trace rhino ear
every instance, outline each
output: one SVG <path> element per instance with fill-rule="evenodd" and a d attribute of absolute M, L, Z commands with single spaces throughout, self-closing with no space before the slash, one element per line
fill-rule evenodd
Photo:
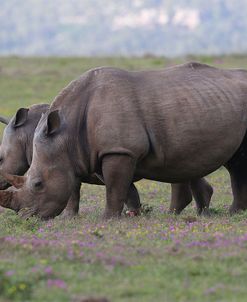
<path fill-rule="evenodd" d="M 16 128 L 22 126 L 26 122 L 28 117 L 28 113 L 29 109 L 27 108 L 20 108 L 16 113 L 16 114 L 13 120 L 13 127 Z"/>
<path fill-rule="evenodd" d="M 50 112 L 47 118 L 47 124 L 45 130 L 46 135 L 49 136 L 53 134 L 59 130 L 61 124 L 61 120 L 59 115 L 59 111 L 57 110 Z"/>
<path fill-rule="evenodd" d="M 8 125 L 8 124 L 10 120 L 8 118 L 1 116 L 0 117 L 0 122 L 6 125 Z"/>

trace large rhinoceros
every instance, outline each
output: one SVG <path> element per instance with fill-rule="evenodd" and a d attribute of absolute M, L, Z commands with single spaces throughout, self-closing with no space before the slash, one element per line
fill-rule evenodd
<path fill-rule="evenodd" d="M 163 70 L 153 71 L 130 72 L 113 68 L 99 68 L 88 71 L 79 78 L 68 85 L 54 100 L 49 110 L 41 119 L 35 131 L 33 150 L 33 160 L 26 177 L 9 176 L 13 183 L 18 182 L 20 189 L 6 191 L 2 194 L 1 205 L 17 210 L 27 207 L 26 216 L 36 214 L 44 218 L 57 216 L 65 207 L 69 196 L 79 182 L 85 180 L 93 173 L 101 175 L 106 186 L 106 201 L 105 217 L 117 216 L 121 214 L 131 183 L 141 178 L 174 183 L 190 181 L 204 176 L 225 165 L 230 173 L 234 198 L 231 208 L 231 212 L 247 208 L 246 192 L 247 188 L 246 177 L 246 148 L 245 137 L 247 126 L 247 72 L 243 70 L 224 70 L 193 62 Z"/>
<path fill-rule="evenodd" d="M 11 120 L 0 115 L 0 122 L 6 125 L 3 135 L 3 140 L 0 146 L 0 165 L 2 173 L 7 173 L 11 174 L 22 175 L 27 171 L 31 164 L 32 159 L 33 139 L 35 129 L 42 115 L 49 110 L 49 104 L 36 104 L 38 105 L 33 105 L 29 108 L 19 108 Z M 178 213 L 192 200 L 192 195 L 193 193 L 196 202 L 199 215 L 204 210 L 208 208 L 213 189 L 204 179 L 199 179 L 190 183 L 178 184 L 172 184 L 172 195 L 170 211 Z M 77 215 L 79 209 L 80 189 L 78 185 L 78 191 L 69 200 L 64 216 L 70 218 Z M 128 208 L 136 213 L 138 213 L 140 205 L 140 198 L 137 190 L 133 184 L 130 188 L 129 196 L 127 202 Z M 104 185 L 97 176 L 91 176 L 90 182 L 95 184 Z M 6 189 L 9 185 L 4 179 L 0 178 L 0 190 Z"/>

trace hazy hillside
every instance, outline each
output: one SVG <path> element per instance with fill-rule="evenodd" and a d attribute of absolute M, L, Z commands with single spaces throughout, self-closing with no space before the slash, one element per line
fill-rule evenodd
<path fill-rule="evenodd" d="M 47 55 L 135 55 L 150 53 L 172 56 L 191 53 L 205 53 L 210 54 L 247 52 L 247 0 L 129 0 L 55 0 L 51 1 L 43 0 L 0 0 L 0 54 Z"/>

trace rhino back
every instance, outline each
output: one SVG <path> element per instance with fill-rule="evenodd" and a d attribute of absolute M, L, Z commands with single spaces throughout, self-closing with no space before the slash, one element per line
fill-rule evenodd
<path fill-rule="evenodd" d="M 166 171 L 167 175 L 160 175 L 160 179 L 168 177 L 167 181 L 177 180 L 179 171 L 181 180 L 198 173 L 198 165 L 201 170 L 199 174 L 204 175 L 216 169 L 227 161 L 234 153 L 240 145 L 246 131 L 247 120 L 246 99 L 247 92 L 246 77 L 246 72 L 231 70 L 222 70 L 196 63 L 190 63 L 176 67 L 159 71 L 131 72 L 107 69 L 99 75 L 94 87 L 94 92 L 91 97 L 87 114 L 88 121 L 89 141 L 91 147 L 93 159 L 112 152 L 125 152 L 134 155 L 139 162 L 139 173 L 141 177 L 148 172 L 150 179 L 158 176 L 160 170 Z"/>
<path fill-rule="evenodd" d="M 155 71 L 130 72 L 114 68 L 98 68 L 85 73 L 78 79 L 69 84 L 55 99 L 51 106 L 50 110 L 59 109 L 67 121 L 69 135 L 73 141 L 69 152 L 74 153 L 71 157 L 77 158 L 76 167 L 82 167 L 86 160 L 90 162 L 90 170 L 94 173 L 98 161 L 105 154 L 114 152 L 130 154 L 137 159 L 137 176 L 172 182 L 205 175 L 223 165 L 234 153 L 240 145 L 246 131 L 247 116 L 246 99 L 247 91 L 246 78 L 246 72 L 241 70 L 223 70 L 196 63 L 190 63 L 166 69 Z"/>

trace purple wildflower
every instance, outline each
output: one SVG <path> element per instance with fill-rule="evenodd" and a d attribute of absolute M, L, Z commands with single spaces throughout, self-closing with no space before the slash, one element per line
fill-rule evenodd
<path fill-rule="evenodd" d="M 50 287 L 56 287 L 62 289 L 66 289 L 67 287 L 67 285 L 64 280 L 60 279 L 48 279 L 47 282 L 47 286 Z"/>
<path fill-rule="evenodd" d="M 15 271 L 13 270 L 8 270 L 10 271 L 6 271 L 5 274 L 5 275 L 9 277 L 14 275 L 15 273 Z"/>
<path fill-rule="evenodd" d="M 44 268 L 44 272 L 48 275 L 52 275 L 53 274 L 53 270 L 52 267 L 49 266 Z"/>

